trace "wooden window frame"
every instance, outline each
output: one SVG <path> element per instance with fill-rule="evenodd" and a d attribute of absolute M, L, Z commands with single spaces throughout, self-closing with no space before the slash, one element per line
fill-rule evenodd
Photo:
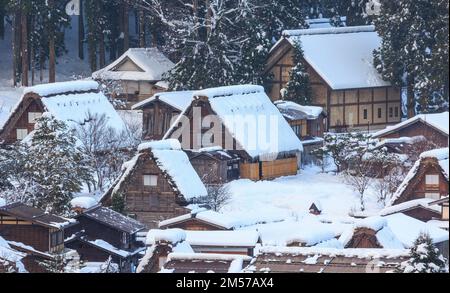
<path fill-rule="evenodd" d="M 143 185 L 146 187 L 151 187 L 153 188 L 158 187 L 158 182 L 159 176 L 154 174 L 144 174 L 143 177 Z M 152 181 L 155 179 L 156 179 L 156 181 Z M 149 181 L 147 181 L 147 177 L 148 179 Z"/>

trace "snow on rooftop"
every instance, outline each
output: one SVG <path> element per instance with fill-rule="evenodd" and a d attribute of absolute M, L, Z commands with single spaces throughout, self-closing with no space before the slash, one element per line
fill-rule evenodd
<path fill-rule="evenodd" d="M 168 257 L 167 262 L 169 262 L 179 260 L 191 260 L 196 261 L 194 260 L 213 261 L 233 261 L 237 259 L 241 259 L 245 261 L 250 261 L 252 257 L 240 255 L 224 254 L 218 254 L 196 253 L 171 253 Z"/>
<path fill-rule="evenodd" d="M 320 115 L 324 113 L 324 109 L 322 107 L 312 106 L 306 106 L 300 105 L 294 102 L 290 101 L 279 100 L 279 101 L 274 102 L 274 103 L 277 107 L 282 113 L 282 114 L 286 116 L 287 114 L 289 117 L 289 112 L 291 111 L 298 112 L 302 113 L 305 117 L 305 119 L 316 119 L 320 117 Z"/>
<path fill-rule="evenodd" d="M 89 117 L 89 115 L 96 117 L 100 117 L 104 115 L 106 118 L 106 127 L 112 128 L 119 133 L 127 129 L 126 128 L 125 124 L 105 95 L 99 92 L 97 93 L 84 93 L 64 94 L 53 96 L 46 98 L 42 98 L 42 101 L 47 111 L 53 115 L 59 120 L 64 121 L 75 127 L 80 124 L 84 124 Z"/>
<path fill-rule="evenodd" d="M 421 154 L 420 159 L 416 161 L 414 165 L 408 173 L 405 178 L 396 191 L 390 200 L 390 206 L 401 196 L 408 186 L 411 181 L 416 175 L 421 165 L 422 159 L 427 158 L 435 158 L 438 160 L 439 164 L 444 172 L 443 176 L 444 175 L 448 180 L 449 176 L 449 168 L 448 148 L 440 149 L 425 152 L 425 153 Z"/>
<path fill-rule="evenodd" d="M 365 228 L 373 230 L 376 234 L 375 235 L 379 244 L 385 249 L 402 249 L 406 248 L 403 245 L 393 232 L 388 226 L 388 222 L 387 219 L 379 216 L 374 216 L 361 220 L 357 221 L 351 229 L 349 229 L 342 234 L 339 239 L 344 248 L 349 243 L 357 229 Z"/>
<path fill-rule="evenodd" d="M 0 198 L 0 207 L 7 205 L 6 204 L 6 200 L 2 198 Z"/>
<path fill-rule="evenodd" d="M 186 231 L 186 241 L 192 246 L 209 246 L 222 247 L 224 246 L 229 247 L 255 247 L 259 241 L 260 237 L 259 233 L 255 231 L 248 231 L 241 230 L 243 231 Z"/>
<path fill-rule="evenodd" d="M 179 141 L 175 139 L 170 139 L 168 140 L 158 141 L 141 144 L 138 149 L 141 152 L 146 149 L 150 149 L 157 162 L 158 166 L 171 177 L 179 191 L 187 200 L 198 197 L 206 196 L 207 192 L 206 188 L 191 164 L 186 153 L 181 150 L 181 146 Z M 134 168 L 132 163 L 127 169 Z M 135 163 L 138 162 L 136 158 Z"/>
<path fill-rule="evenodd" d="M 30 93 L 35 93 L 43 97 L 60 94 L 63 94 L 71 92 L 83 92 L 96 91 L 99 89 L 99 85 L 97 82 L 90 80 L 80 80 L 76 81 L 72 81 L 53 83 L 37 85 L 32 87 L 25 88 L 23 93 L 24 95 Z"/>
<path fill-rule="evenodd" d="M 346 249 L 324 248 L 313 247 L 311 248 L 275 247 L 267 246 L 269 247 L 263 247 L 259 250 L 261 254 L 269 254 L 292 255 L 304 255 L 308 256 L 313 255 L 319 255 L 332 257 L 336 257 L 340 256 L 350 258 L 356 257 L 362 259 L 370 258 L 374 259 L 383 258 L 391 258 L 408 257 L 411 251 L 404 249 Z"/>
<path fill-rule="evenodd" d="M 92 74 L 93 79 L 112 80 L 145 81 L 161 81 L 164 74 L 170 71 L 176 65 L 171 61 L 161 52 L 156 48 L 131 48 L 127 51 L 115 61 L 106 67 Z M 126 60 L 130 60 L 139 68 L 134 71 L 130 71 L 128 70 L 120 71 L 119 68 Z"/>
<path fill-rule="evenodd" d="M 171 244 L 175 244 L 180 243 L 186 240 L 186 232 L 181 229 L 177 229 L 159 230 L 155 229 L 149 231 L 146 238 L 146 244 L 149 246 L 155 245 L 161 242 L 169 243 Z"/>
<path fill-rule="evenodd" d="M 192 213 L 184 215 L 163 221 L 162 220 L 159 224 L 160 227 L 169 226 L 173 224 L 185 221 L 194 218 L 222 227 L 226 229 L 230 229 L 234 227 L 238 224 L 236 220 L 232 218 L 217 212 L 209 210 L 201 210 L 199 211 L 193 211 Z"/>
<path fill-rule="evenodd" d="M 26 271 L 22 262 L 20 261 L 27 255 L 23 253 L 21 253 L 11 248 L 7 241 L 3 238 L 0 235 L 0 265 L 2 262 L 2 260 L 7 260 L 5 261 L 11 262 L 15 264 L 20 273 L 22 273 L 26 272 Z"/>
<path fill-rule="evenodd" d="M 425 208 L 423 209 L 433 210 L 439 213 L 441 212 L 441 208 L 438 206 L 430 206 L 429 204 L 436 200 L 425 198 L 421 198 L 423 199 L 417 199 L 405 202 L 395 205 L 384 208 L 379 214 L 382 216 L 390 215 L 393 214 L 408 210 L 413 208 L 420 207 Z"/>
<path fill-rule="evenodd" d="M 302 151 L 303 147 L 301 142 L 295 134 L 292 129 L 264 91 L 264 87 L 251 85 L 232 86 L 215 88 L 194 92 L 194 97 L 207 97 L 213 110 L 220 118 L 231 135 L 235 138 L 238 143 L 251 157 L 255 158 L 265 156 L 272 156 L 277 153 Z M 244 126 L 250 126 L 253 124 L 256 128 Z"/>
<path fill-rule="evenodd" d="M 159 100 L 169 105 L 182 112 L 189 107 L 193 99 L 193 91 L 180 91 L 176 92 L 171 92 L 157 93 L 152 97 L 143 101 L 133 105 L 132 109 L 141 109 L 148 104 L 153 102 Z"/>
<path fill-rule="evenodd" d="M 448 231 L 443 230 L 432 225 L 413 218 L 401 213 L 396 214 L 390 215 L 385 217 L 387 221 L 388 226 L 404 246 L 406 248 L 411 248 L 418 237 L 421 233 L 425 233 L 429 234 L 435 244 L 450 240 L 449 237 Z"/>
<path fill-rule="evenodd" d="M 97 205 L 97 201 L 95 198 L 91 197 L 76 197 L 78 198 L 74 198 L 70 203 L 73 209 L 74 208 L 89 209 Z"/>
<path fill-rule="evenodd" d="M 283 33 L 285 38 L 293 44 L 301 43 L 304 53 L 305 59 L 328 84 L 334 90 L 344 89 L 376 87 L 390 86 L 390 83 L 384 81 L 375 68 L 373 64 L 373 51 L 381 46 L 381 39 L 376 32 L 374 26 L 356 26 L 354 27 L 344 27 L 318 28 L 286 31 Z"/>
<path fill-rule="evenodd" d="M 403 128 L 404 127 L 416 122 L 421 121 L 439 130 L 448 135 L 449 133 L 449 112 L 442 112 L 444 113 L 432 114 L 421 114 L 409 119 L 402 122 L 396 125 L 387 127 L 386 129 L 377 132 L 372 135 L 376 138 L 383 136 L 387 134 Z"/>

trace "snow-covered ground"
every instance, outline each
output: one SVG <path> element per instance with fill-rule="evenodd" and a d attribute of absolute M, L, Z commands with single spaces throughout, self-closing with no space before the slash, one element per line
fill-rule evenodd
<path fill-rule="evenodd" d="M 300 217 L 309 212 L 312 203 L 318 202 L 321 206 L 323 215 L 341 218 L 347 218 L 351 212 L 359 212 L 359 195 L 349 186 L 344 183 L 344 179 L 340 176 L 329 173 L 322 173 L 318 167 L 309 167 L 296 176 L 285 177 L 270 181 L 263 181 L 255 182 L 248 180 L 238 180 L 229 184 L 233 199 L 220 211 L 229 216 L 241 219 L 244 225 L 246 221 L 250 224 L 255 222 L 270 222 Z M 366 213 L 370 214 L 378 212 L 382 207 L 377 200 L 376 191 L 370 187 L 365 196 Z"/>

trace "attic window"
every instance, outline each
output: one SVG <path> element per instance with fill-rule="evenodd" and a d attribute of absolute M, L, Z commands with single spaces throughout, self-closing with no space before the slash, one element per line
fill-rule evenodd
<path fill-rule="evenodd" d="M 26 138 L 28 134 L 28 130 L 26 129 L 17 129 L 16 132 L 16 136 L 18 141 L 20 141 Z"/>
<path fill-rule="evenodd" d="M 158 176 L 156 175 L 145 175 L 143 176 L 144 186 L 156 187 L 158 184 Z"/>
<path fill-rule="evenodd" d="M 37 123 L 36 122 L 36 120 L 42 117 L 42 113 L 38 112 L 29 112 L 28 115 L 28 123 L 31 124 Z"/>
<path fill-rule="evenodd" d="M 425 179 L 427 187 L 432 187 L 439 186 L 439 175 L 426 175 L 426 179 Z"/>

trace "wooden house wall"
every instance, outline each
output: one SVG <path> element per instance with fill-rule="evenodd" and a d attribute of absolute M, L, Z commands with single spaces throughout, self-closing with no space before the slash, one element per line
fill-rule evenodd
<path fill-rule="evenodd" d="M 431 220 L 436 220 L 441 218 L 441 214 L 438 212 L 433 211 L 428 209 L 420 208 L 422 207 L 418 207 L 413 209 L 402 212 L 402 213 L 406 215 L 424 222 L 427 222 Z"/>
<path fill-rule="evenodd" d="M 383 248 L 378 242 L 375 231 L 370 229 L 364 228 L 360 228 L 362 229 L 356 229 L 352 238 L 346 246 L 345 248 L 366 248 L 364 249 L 371 248 Z"/>
<path fill-rule="evenodd" d="M 338 131 L 348 129 L 367 129 L 370 125 L 370 129 L 379 129 L 391 124 L 397 123 L 401 121 L 401 96 L 400 89 L 395 87 L 389 87 L 358 89 L 333 90 L 314 69 L 305 62 L 307 70 L 309 74 L 312 90 L 312 105 L 324 107 L 328 114 L 328 129 Z M 267 62 L 271 67 L 266 69 L 268 75 L 272 76 L 274 80 L 270 83 L 269 90 L 269 95 L 273 101 L 280 100 L 281 96 L 280 90 L 285 87 L 289 79 L 289 73 L 293 66 L 293 50 L 291 44 L 286 41 L 272 54 Z M 364 111 L 367 111 L 367 117 L 364 117 Z M 399 115 L 395 116 L 396 107 Z M 392 110 L 393 115 L 390 115 Z"/>
<path fill-rule="evenodd" d="M 228 182 L 228 165 L 227 161 L 220 161 L 204 156 L 201 156 L 194 158 L 190 161 L 193 167 L 196 171 L 203 183 L 208 185 L 213 184 L 222 184 Z"/>
<path fill-rule="evenodd" d="M 28 113 L 33 112 L 43 113 L 44 109 L 42 104 L 39 99 L 39 96 L 34 94 L 30 94 L 24 98 L 22 102 L 19 106 L 16 113 L 13 115 L 6 125 L 4 125 L 4 130 L 0 134 L 0 141 L 4 140 L 5 144 L 12 144 L 18 141 L 17 134 L 17 129 L 27 129 L 30 134 L 34 129 L 35 123 L 29 123 Z"/>
<path fill-rule="evenodd" d="M 449 139 L 448 135 L 445 135 L 434 128 L 420 121 L 406 127 L 380 137 L 381 141 L 382 140 L 393 138 L 410 137 L 422 136 L 426 137 L 428 141 L 434 142 L 437 146 L 442 147 L 449 147 Z"/>
<path fill-rule="evenodd" d="M 48 252 L 50 249 L 50 234 L 49 229 L 41 226 L 33 225 L 28 223 L 24 223 L 19 225 L 10 225 L 0 224 L 0 235 L 7 240 L 22 243 L 26 245 L 30 246 L 39 251 L 44 252 Z"/>
<path fill-rule="evenodd" d="M 127 213 L 134 217 L 140 222 L 144 224 L 149 228 L 157 228 L 159 222 L 165 220 L 188 213 L 187 209 L 177 204 L 178 195 L 173 189 L 155 162 L 150 157 L 148 153 L 141 156 L 141 157 L 133 174 L 130 178 L 124 191 L 126 209 Z M 143 175 L 154 175 L 158 176 L 158 187 L 153 187 L 144 186 Z"/>
<path fill-rule="evenodd" d="M 144 123 L 143 128 L 143 140 L 161 140 L 169 129 L 171 125 L 170 123 L 172 118 L 180 114 L 180 111 L 160 101 L 156 101 L 152 103 L 147 105 L 143 109 L 143 119 Z"/>
<path fill-rule="evenodd" d="M 79 226 L 84 230 L 86 235 L 90 236 L 90 239 L 101 239 L 109 243 L 115 247 L 123 249 L 127 249 L 122 242 L 122 232 L 119 231 L 82 215 L 76 219 L 80 222 Z"/>
<path fill-rule="evenodd" d="M 35 255 L 28 254 L 28 255 L 23 258 L 22 262 L 27 272 L 35 274 L 39 274 L 52 273 L 47 269 L 46 269 L 44 264 L 49 262 L 49 260 L 45 258 Z"/>

